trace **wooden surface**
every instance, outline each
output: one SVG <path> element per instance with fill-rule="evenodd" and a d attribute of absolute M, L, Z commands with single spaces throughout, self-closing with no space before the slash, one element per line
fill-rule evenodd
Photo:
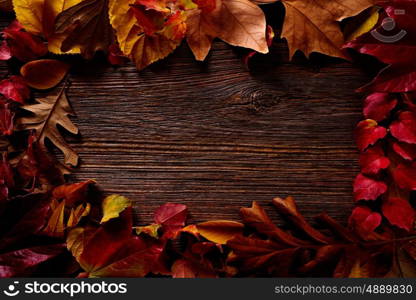
<path fill-rule="evenodd" d="M 217 41 L 206 63 L 196 63 L 185 44 L 166 60 L 138 73 L 132 65 L 114 69 L 99 59 L 88 63 L 78 62 L 71 76 L 72 85 L 68 94 L 77 116 L 73 121 L 80 127 L 81 137 L 68 137 L 81 158 L 81 164 L 72 176 L 74 180 L 95 179 L 106 193 L 119 193 L 129 197 L 135 202 L 138 224 L 151 222 L 153 209 L 166 202 L 179 202 L 190 206 L 191 221 L 202 221 L 217 218 L 239 220 L 238 209 L 256 200 L 272 211 L 270 202 L 274 196 L 284 197 L 290 195 L 296 198 L 302 212 L 311 217 L 325 210 L 331 215 L 345 222 L 352 206 L 352 181 L 358 171 L 358 154 L 353 142 L 352 130 L 361 117 L 361 98 L 353 90 L 369 80 L 360 68 L 349 63 L 317 56 L 310 62 L 298 55 L 294 62 L 289 62 L 287 47 L 283 41 L 275 41 L 270 55 L 257 57 L 251 62 L 251 72 L 241 62 L 241 52 Z M 0 62 L 0 76 L 4 77 L 7 71 L 5 62 Z"/>

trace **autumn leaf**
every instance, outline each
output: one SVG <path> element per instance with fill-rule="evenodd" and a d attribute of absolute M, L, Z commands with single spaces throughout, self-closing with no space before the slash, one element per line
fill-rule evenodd
<path fill-rule="evenodd" d="M 286 14 L 281 37 L 286 39 L 288 43 L 290 55 L 291 59 L 298 49 L 308 56 L 313 52 L 317 52 L 336 57 L 345 58 L 341 50 L 344 43 L 344 39 L 339 22 L 347 18 L 358 14 L 373 5 L 375 1 L 369 0 L 334 0 L 330 1 L 324 0 L 311 1 L 295 0 L 282 0 L 283 5 L 285 6 Z"/>
<path fill-rule="evenodd" d="M 48 139 L 63 152 L 65 163 L 74 166 L 78 165 L 78 156 L 74 150 L 67 144 L 59 132 L 57 125 L 60 125 L 72 134 L 78 134 L 78 129 L 67 116 L 73 114 L 65 92 L 65 85 L 57 95 L 51 95 L 44 98 L 37 99 L 37 104 L 23 106 L 22 109 L 33 113 L 33 116 L 23 117 L 18 121 L 21 130 L 35 130 L 39 144 L 46 149 L 45 140 Z"/>
<path fill-rule="evenodd" d="M 15 101 L 19 103 L 24 104 L 26 100 L 30 97 L 30 90 L 23 78 L 20 76 L 16 76 L 14 75 L 7 79 L 0 81 L 0 94 L 7 98 L 7 99 Z"/>
<path fill-rule="evenodd" d="M 212 221 L 209 221 L 197 224 L 196 226 L 199 234 L 208 240 L 215 243 L 220 244 L 226 244 L 228 240 L 232 239 L 235 236 L 242 233 L 244 225 L 238 222 L 223 220 L 216 220 Z"/>
<path fill-rule="evenodd" d="M 10 104 L 5 102 L 3 102 L 0 98 L 0 131 L 3 135 L 8 136 L 9 136 L 13 133 L 14 127 L 14 119 L 15 115 L 13 111 L 10 108 Z"/>
<path fill-rule="evenodd" d="M 357 126 L 355 130 L 355 137 L 358 148 L 362 151 L 366 149 L 371 145 L 373 145 L 379 140 L 383 138 L 387 135 L 387 131 L 385 127 L 379 126 L 377 122 L 373 120 L 368 119 L 360 122 Z"/>
<path fill-rule="evenodd" d="M 266 39 L 266 22 L 264 14 L 258 6 L 247 0 L 212 0 L 210 1 L 195 1 L 198 5 L 198 9 L 187 12 L 187 41 L 197 60 L 204 60 L 209 52 L 213 39 L 218 37 L 229 44 L 252 49 L 261 53 L 268 53 L 268 47 Z"/>
<path fill-rule="evenodd" d="M 113 30 L 109 22 L 108 9 L 109 0 L 85 0 L 63 11 L 56 17 L 55 26 L 55 33 L 65 35 L 65 38 L 62 42 L 61 50 L 65 53 L 75 48 L 81 49 L 81 54 L 87 58 L 92 58 L 97 51 L 107 51 L 109 46 L 113 43 Z"/>
<path fill-rule="evenodd" d="M 138 69 L 141 70 L 147 66 L 158 60 L 166 57 L 175 49 L 179 46 L 181 39 L 173 39 L 166 35 L 166 28 L 164 28 L 152 35 L 147 35 L 141 26 L 139 26 L 132 5 L 135 5 L 135 0 L 110 0 L 109 7 L 110 22 L 112 26 L 116 31 L 117 38 L 120 48 L 123 53 L 134 61 Z"/>
<path fill-rule="evenodd" d="M 376 146 L 368 149 L 360 155 L 360 159 L 359 161 L 362 173 L 369 175 L 378 175 L 381 170 L 385 169 L 390 165 L 390 161 L 385 155 L 383 150 L 380 146 Z"/>
<path fill-rule="evenodd" d="M 14 9 L 17 19 L 24 28 L 29 32 L 35 35 L 43 35 L 48 41 L 48 48 L 50 52 L 57 54 L 62 54 L 61 48 L 62 44 L 66 37 L 66 33 L 62 34 L 56 34 L 54 31 L 54 26 L 57 15 L 63 11 L 75 5 L 79 4 L 82 0 L 27 0 L 23 1 L 19 0 L 13 0 Z M 74 48 L 66 52 L 66 54 L 75 54 L 80 53 L 80 49 Z"/>
<path fill-rule="evenodd" d="M 73 254 L 85 272 L 81 277 L 142 277 L 148 274 L 152 269 L 153 264 L 161 254 L 163 250 L 163 245 L 155 244 L 149 244 L 139 237 L 132 235 L 131 231 L 132 227 L 132 223 L 131 208 L 127 208 L 118 218 L 111 219 L 103 224 L 98 228 L 77 228 L 71 231 L 68 237 L 67 242 L 68 248 Z"/>
<path fill-rule="evenodd" d="M 20 23 L 14 20 L 8 27 L 3 30 L 0 34 L 4 39 L 0 45 L 0 60 L 8 60 L 12 57 L 16 57 L 18 59 L 22 61 L 30 61 L 34 59 L 38 58 L 47 54 L 48 50 L 42 39 L 28 32 L 24 31 Z"/>
<path fill-rule="evenodd" d="M 387 191 L 387 185 L 382 181 L 373 179 L 362 174 L 359 174 L 356 178 L 354 182 L 354 198 L 356 201 L 363 200 L 375 200 Z"/>
<path fill-rule="evenodd" d="M 49 89 L 54 87 L 62 81 L 66 75 L 69 69 L 69 65 L 63 62 L 57 60 L 51 59 L 40 59 L 42 60 L 37 60 L 27 63 L 22 67 L 20 71 L 23 78 L 26 84 L 33 88 L 43 90 Z"/>
<path fill-rule="evenodd" d="M 363 113 L 366 118 L 374 120 L 378 122 L 385 120 L 390 114 L 392 110 L 397 106 L 398 100 L 396 96 L 385 93 L 372 93 L 364 99 L 364 104 Z"/>
<path fill-rule="evenodd" d="M 119 217 L 120 213 L 132 205 L 131 201 L 125 197 L 117 195 L 113 195 L 106 197 L 103 201 L 102 206 L 103 216 L 100 222 L 103 223 L 108 221 L 111 219 Z"/>

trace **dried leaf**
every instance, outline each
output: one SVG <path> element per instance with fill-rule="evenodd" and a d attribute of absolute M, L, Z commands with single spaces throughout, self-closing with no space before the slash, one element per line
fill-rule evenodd
<path fill-rule="evenodd" d="M 215 243 L 220 244 L 226 244 L 228 240 L 232 239 L 233 237 L 242 233 L 244 225 L 238 222 L 223 220 L 216 220 L 197 224 L 197 229 L 199 234 L 208 240 Z"/>
<path fill-rule="evenodd" d="M 32 112 L 34 116 L 24 117 L 19 120 L 20 129 L 25 130 L 35 130 L 38 141 L 41 146 L 45 148 L 45 139 L 49 140 L 63 152 L 65 163 L 74 166 L 78 165 L 78 156 L 74 150 L 67 144 L 59 132 L 57 125 L 60 125 L 72 134 L 78 134 L 78 129 L 67 116 L 73 114 L 65 92 L 65 87 L 63 87 L 58 95 L 53 95 L 37 99 L 37 104 L 23 106 L 22 108 L 27 111 Z"/>
<path fill-rule="evenodd" d="M 75 48 L 81 49 L 81 54 L 87 58 L 92 58 L 96 51 L 107 51 L 108 47 L 113 43 L 113 30 L 109 22 L 108 9 L 109 0 L 85 0 L 61 12 L 56 18 L 55 26 L 57 34 L 61 34 L 66 36 L 62 43 L 61 49 L 63 53 Z"/>
<path fill-rule="evenodd" d="M 51 59 L 40 59 L 42 60 L 37 60 L 27 63 L 22 67 L 20 71 L 23 78 L 28 85 L 33 88 L 43 90 L 49 89 L 54 87 L 60 83 L 64 78 L 68 71 L 70 66 L 63 62 L 57 60 Z"/>

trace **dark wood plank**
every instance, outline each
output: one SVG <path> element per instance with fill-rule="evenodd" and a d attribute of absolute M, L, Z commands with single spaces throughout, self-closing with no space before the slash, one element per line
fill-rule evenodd
<path fill-rule="evenodd" d="M 353 142 L 352 131 L 361 114 L 361 99 L 353 90 L 369 80 L 359 67 L 345 62 L 319 57 L 309 62 L 299 56 L 295 62 L 288 62 L 286 44 L 279 40 L 273 47 L 271 54 L 253 59 L 251 72 L 242 64 L 239 52 L 220 42 L 216 42 L 207 63 L 196 63 L 185 44 L 167 59 L 139 73 L 130 65 L 116 69 L 103 64 L 102 60 L 77 64 L 71 76 L 72 85 L 68 94 L 77 114 L 76 121 L 82 133 L 81 137 L 70 137 L 71 143 L 81 156 L 81 165 L 72 176 L 74 180 L 96 179 L 106 193 L 120 193 L 134 199 L 139 224 L 150 222 L 155 208 L 166 202 L 179 202 L 189 205 L 193 221 L 202 221 L 216 218 L 238 220 L 238 209 L 256 200 L 269 207 L 272 197 L 294 195 L 301 209 L 309 218 L 324 210 L 344 222 L 352 207 L 352 181 L 358 170 L 358 155 Z M 5 74 L 5 63 L 0 63 L 0 74 Z"/>

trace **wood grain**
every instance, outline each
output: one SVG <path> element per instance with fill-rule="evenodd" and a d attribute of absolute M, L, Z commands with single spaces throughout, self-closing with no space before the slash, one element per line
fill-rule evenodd
<path fill-rule="evenodd" d="M 202 221 L 216 218 L 238 220 L 238 210 L 255 200 L 271 209 L 270 201 L 273 197 L 293 195 L 308 218 L 324 210 L 341 221 L 345 221 L 352 207 L 352 181 L 358 170 L 358 154 L 353 142 L 352 130 L 361 117 L 361 100 L 354 90 L 368 81 L 368 77 L 359 67 L 343 61 L 329 59 L 319 55 L 308 61 L 298 54 L 294 62 L 288 62 L 288 52 L 284 41 L 275 41 L 270 55 L 253 58 L 250 71 L 241 63 L 241 52 L 217 41 L 206 63 L 196 63 L 185 44 L 167 59 L 139 73 L 132 64 L 116 69 L 103 63 L 103 58 L 85 63 L 73 58 L 75 66 L 70 78 L 72 82 L 68 95 L 77 114 L 74 120 L 83 135 L 79 137 L 68 137 L 72 145 L 81 156 L 81 166 L 74 171 L 73 180 L 96 179 L 105 193 L 120 193 L 131 198 L 135 202 L 138 224 L 151 222 L 153 209 L 166 202 L 179 202 L 190 206 L 191 221 Z M 6 63 L 0 62 L 0 76 L 6 76 Z"/>

